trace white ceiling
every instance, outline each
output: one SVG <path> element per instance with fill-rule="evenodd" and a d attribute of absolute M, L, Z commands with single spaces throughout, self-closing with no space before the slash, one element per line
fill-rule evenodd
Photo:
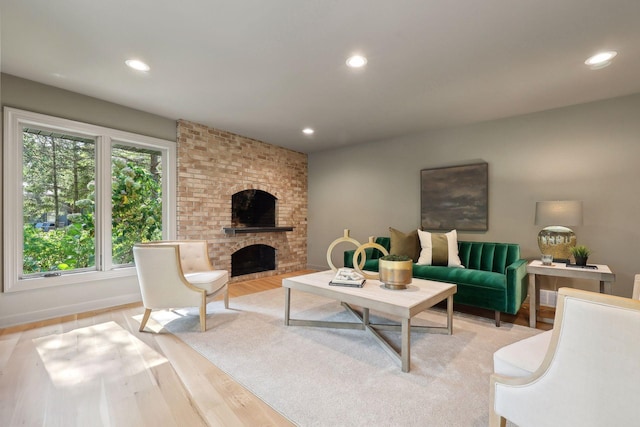
<path fill-rule="evenodd" d="M 640 0 L 179 0 L 0 0 L 2 72 L 11 74 L 175 119 L 186 119 L 303 152 L 384 139 L 428 130 L 522 114 L 640 92 Z M 587 57 L 606 48 L 620 51 L 612 66 L 594 72 L 582 64 Z M 368 56 L 369 63 L 363 71 L 346 68 L 346 57 L 356 52 Z M 150 73 L 133 72 L 124 65 L 125 59 L 136 57 L 151 65 Z M 316 129 L 316 134 L 306 138 L 300 130 L 308 125 Z"/>

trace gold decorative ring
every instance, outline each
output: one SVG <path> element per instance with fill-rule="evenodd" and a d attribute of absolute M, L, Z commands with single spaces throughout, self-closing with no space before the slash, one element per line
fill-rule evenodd
<path fill-rule="evenodd" d="M 328 264 L 334 272 L 338 270 L 337 269 L 332 262 L 331 255 L 334 248 L 337 244 L 344 242 L 349 242 L 355 244 L 356 248 L 360 246 L 360 243 L 356 240 L 350 237 L 349 234 L 350 230 L 345 228 L 343 236 L 333 241 L 329 246 L 327 252 L 327 262 Z M 363 263 L 364 266 L 364 260 Z"/>
<path fill-rule="evenodd" d="M 379 273 L 366 273 L 361 270 L 364 265 L 366 260 L 366 254 L 365 250 L 368 248 L 372 248 L 377 249 L 383 253 L 383 255 L 388 255 L 388 251 L 382 246 L 374 242 L 374 237 L 370 236 L 368 242 L 358 247 L 355 252 L 353 258 L 353 262 L 354 268 L 358 273 L 362 274 L 365 278 L 377 280 L 379 277 Z M 362 261 L 357 261 L 362 253 Z"/>

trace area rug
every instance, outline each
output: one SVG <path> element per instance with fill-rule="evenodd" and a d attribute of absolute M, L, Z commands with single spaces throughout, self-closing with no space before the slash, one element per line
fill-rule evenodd
<path fill-rule="evenodd" d="M 540 331 L 503 322 L 498 329 L 491 320 L 455 313 L 453 324 L 453 335 L 412 332 L 411 337 L 411 370 L 404 374 L 390 356 L 365 331 L 292 326 L 284 326 L 284 290 L 280 288 L 232 299 L 229 310 L 224 309 L 221 301 L 208 304 L 208 328 L 206 333 L 199 332 L 199 322 L 196 309 L 154 314 L 154 318 L 162 323 L 170 331 L 294 423 L 301 426 L 486 426 L 488 422 L 489 386 L 493 352 L 503 346 L 533 335 Z M 293 290 L 291 298 L 291 318 L 335 321 L 350 321 L 355 320 L 338 302 Z M 429 325 L 445 325 L 447 313 L 436 308 L 422 313 L 412 320 L 412 324 Z M 400 344 L 400 333 L 386 332 L 396 347 Z"/>

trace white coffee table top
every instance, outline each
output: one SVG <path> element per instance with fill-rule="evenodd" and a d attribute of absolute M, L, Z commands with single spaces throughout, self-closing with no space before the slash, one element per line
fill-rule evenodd
<path fill-rule="evenodd" d="M 367 279 L 362 288 L 337 286 L 330 286 L 329 283 L 335 274 L 332 270 L 319 272 L 283 279 L 282 286 L 288 288 L 300 290 L 329 298 L 399 316 L 409 318 L 456 293 L 457 285 L 414 278 L 406 290 L 394 290 L 388 289 L 378 280 Z"/>

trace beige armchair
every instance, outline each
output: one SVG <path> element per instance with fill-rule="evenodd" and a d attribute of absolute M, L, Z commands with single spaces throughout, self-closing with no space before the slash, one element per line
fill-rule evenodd
<path fill-rule="evenodd" d="M 640 339 L 640 301 L 631 299 L 561 287 L 558 293 L 558 302 L 553 330 L 516 343 L 499 350 L 494 356 L 494 372 L 490 380 L 490 426 L 505 426 L 507 419 L 520 427 L 569 426 L 623 426 L 638 425 L 638 397 L 640 393 Z M 517 357 L 521 357 L 518 363 L 512 363 Z"/>
<path fill-rule="evenodd" d="M 133 249 L 134 258 L 145 311 L 139 330 L 143 331 L 153 309 L 166 309 L 180 307 L 199 307 L 201 331 L 206 331 L 206 303 L 220 293 L 224 293 L 224 306 L 228 309 L 228 272 L 224 270 L 215 270 L 210 264 L 206 241 L 189 240 L 187 241 L 160 241 L 136 244 Z"/>

